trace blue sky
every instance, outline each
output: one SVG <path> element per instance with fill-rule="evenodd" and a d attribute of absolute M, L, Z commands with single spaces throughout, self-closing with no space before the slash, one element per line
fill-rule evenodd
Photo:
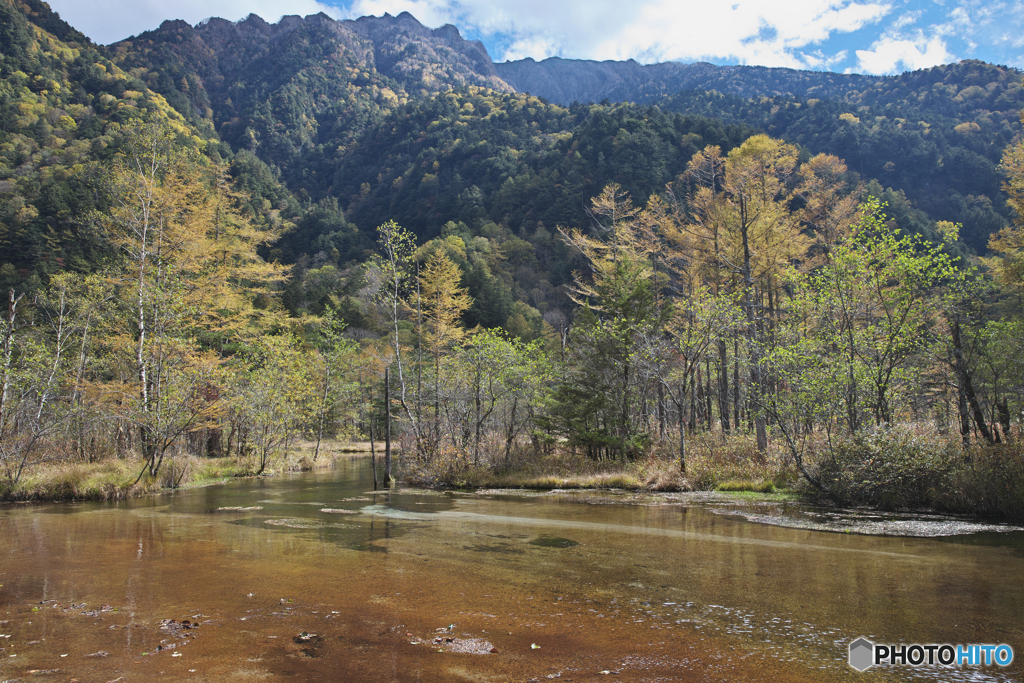
<path fill-rule="evenodd" d="M 253 12 L 272 22 L 284 14 L 308 14 L 323 11 L 337 19 L 408 11 L 428 27 L 455 24 L 465 37 L 482 40 L 495 61 L 526 58 L 633 59 L 643 63 L 675 60 L 771 66 L 875 74 L 892 74 L 970 58 L 1024 68 L 1024 0 L 634 0 L 630 4 L 617 0 L 460 0 L 176 0 L 48 0 L 64 19 L 99 43 L 110 43 L 158 26 L 163 19 L 181 18 L 194 24 L 213 15 L 236 21 Z"/>

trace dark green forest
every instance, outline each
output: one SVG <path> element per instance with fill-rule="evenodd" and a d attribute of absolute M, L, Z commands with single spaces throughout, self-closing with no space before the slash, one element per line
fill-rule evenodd
<path fill-rule="evenodd" d="M 4 56 L 4 177 L 26 189 L 6 203 L 4 227 L 9 235 L 1 259 L 7 284 L 41 278 L 65 265 L 85 272 L 103 260 L 103 240 L 67 218 L 93 210 L 98 200 L 89 164 L 103 160 L 109 125 L 152 110 L 181 122 L 209 157 L 230 162 L 232 175 L 251 198 L 250 211 L 266 224 L 287 228 L 268 254 L 295 265 L 288 307 L 322 309 L 325 291 L 305 292 L 303 272 L 326 262 L 342 269 L 365 261 L 373 249 L 373 228 L 392 218 L 425 241 L 437 237 L 450 220 L 466 235 L 518 240 L 508 246 L 514 258 L 494 267 L 496 309 L 473 319 L 502 324 L 512 298 L 531 305 L 564 306 L 555 294 L 530 302 L 530 291 L 558 289 L 572 273 L 569 253 L 550 241 L 556 226 L 584 227 L 588 202 L 609 182 L 616 182 L 640 203 L 678 178 L 694 152 L 711 143 L 727 151 L 758 131 L 798 144 L 808 154 L 831 153 L 847 161 L 851 186 L 863 181 L 871 194 L 887 200 L 890 216 L 905 230 L 935 238 L 936 221 L 961 223 L 960 239 L 971 252 L 984 254 L 989 236 L 1006 225 L 1010 214 L 1000 191 L 999 156 L 1019 130 L 1018 111 L 1024 104 L 1019 74 L 1001 67 L 971 61 L 888 78 L 831 76 L 785 70 L 720 68 L 703 65 L 680 83 L 705 87 L 676 94 L 620 93 L 647 102 L 558 105 L 512 91 L 456 32 L 425 29 L 411 18 L 338 23 L 321 16 L 270 25 L 255 16 L 237 24 L 215 19 L 195 28 L 177 20 L 108 48 L 93 45 L 40 3 L 4 6 L 10 49 Z M 33 25 L 66 42 L 69 51 L 28 48 Z M 478 300 L 488 300 L 482 275 L 468 275 L 467 283 Z M 352 286 L 340 277 L 335 300 Z M 74 122 L 74 131 L 60 124 L 62 115 Z M 59 92 L 43 86 L 50 81 L 62 84 Z"/>

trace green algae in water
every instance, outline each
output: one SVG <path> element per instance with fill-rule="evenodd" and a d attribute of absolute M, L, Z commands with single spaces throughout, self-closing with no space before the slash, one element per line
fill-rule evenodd
<path fill-rule="evenodd" d="M 579 545 L 579 543 L 570 539 L 552 536 L 546 534 L 528 542 L 532 545 L 550 548 L 567 548 Z"/>
<path fill-rule="evenodd" d="M 476 544 L 463 546 L 463 549 L 474 552 L 498 553 L 509 554 L 524 554 L 525 551 L 507 544 Z"/>

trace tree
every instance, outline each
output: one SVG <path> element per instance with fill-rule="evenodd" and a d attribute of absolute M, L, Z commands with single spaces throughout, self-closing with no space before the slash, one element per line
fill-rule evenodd
<path fill-rule="evenodd" d="M 725 191 L 733 217 L 730 222 L 733 237 L 738 239 L 738 248 L 729 260 L 733 269 L 739 272 L 742 280 L 742 304 L 747 317 L 747 338 L 750 361 L 750 386 L 756 406 L 767 390 L 762 363 L 767 324 L 762 297 L 766 294 L 772 309 L 772 295 L 778 292 L 778 270 L 806 251 L 806 242 L 787 207 L 792 195 L 787 183 L 796 167 L 797 155 L 795 148 L 763 135 L 751 137 L 739 147 L 730 152 L 727 158 Z M 756 409 L 754 418 L 758 451 L 767 449 L 766 421 L 762 411 Z M 755 280 L 759 285 L 760 292 L 755 290 Z"/>
<path fill-rule="evenodd" d="M 26 301 L 24 295 L 9 290 L 6 315 L 0 321 L 0 336 L 2 340 L 2 389 L 0 393 L 0 464 L 4 469 L 10 483 L 16 483 L 29 465 L 64 457 L 68 442 L 60 443 L 61 434 L 68 436 L 67 426 L 79 426 L 72 438 L 78 444 L 72 451 L 83 455 L 82 439 L 85 426 L 81 421 L 89 410 L 84 398 L 87 381 L 86 368 L 89 357 L 90 332 L 100 314 L 104 296 L 101 278 L 97 276 L 81 276 L 70 273 L 56 273 L 51 278 L 47 288 Z"/>
<path fill-rule="evenodd" d="M 591 272 L 587 275 L 575 273 L 570 295 L 583 309 L 574 328 L 573 342 L 564 374 L 556 388 L 546 424 L 569 437 L 571 442 L 584 446 L 592 458 L 603 453 L 633 457 L 645 448 L 647 441 L 639 411 L 644 384 L 652 381 L 639 357 L 644 338 L 659 332 L 671 313 L 671 307 L 658 299 L 653 264 L 647 257 L 655 248 L 649 224 L 637 221 L 638 212 L 617 186 L 611 185 L 592 203 L 596 237 L 590 237 L 577 230 L 559 229 L 564 239 L 582 254 Z"/>
<path fill-rule="evenodd" d="M 528 423 L 547 374 L 547 360 L 539 341 L 525 342 L 515 337 L 510 337 L 499 330 L 479 330 L 473 333 L 451 361 L 453 368 L 450 374 L 455 380 L 450 399 L 464 404 L 462 425 L 472 438 L 474 466 L 480 462 L 482 440 L 487 431 L 487 424 L 494 425 L 504 441 L 504 454 L 507 461 L 515 442 Z M 454 435 L 456 425 L 450 428 Z"/>
<path fill-rule="evenodd" d="M 419 279 L 425 319 L 427 323 L 427 330 L 424 335 L 423 342 L 433 359 L 435 385 L 435 431 L 434 436 L 435 444 L 440 435 L 440 399 L 442 379 L 442 357 L 456 348 L 465 338 L 466 332 L 461 322 L 462 315 L 470 307 L 472 300 L 460 285 L 461 271 L 451 260 L 443 249 L 436 249 L 431 256 Z"/>
<path fill-rule="evenodd" d="M 996 255 L 986 260 L 987 264 L 992 268 L 998 281 L 1005 286 L 1019 292 L 1024 284 L 1024 139 L 1010 146 L 1005 150 L 1000 167 L 1005 179 L 1001 188 L 1007 195 L 1007 203 L 1014 211 L 1014 222 L 990 237 L 988 247 Z"/>
<path fill-rule="evenodd" d="M 691 290 L 689 295 L 678 300 L 673 307 L 672 316 L 666 323 L 666 335 L 652 337 L 646 355 L 654 361 L 658 379 L 671 400 L 676 404 L 679 417 L 679 461 L 680 471 L 686 473 L 686 453 L 685 416 L 688 391 L 692 394 L 694 373 L 712 346 L 733 334 L 742 327 L 742 310 L 737 304 L 735 294 L 715 294 L 706 286 L 701 285 Z"/>
<path fill-rule="evenodd" d="M 774 361 L 790 389 L 803 395 L 800 405 L 813 405 L 824 411 L 841 413 L 849 433 L 860 431 L 868 415 L 876 425 L 892 423 L 905 394 L 917 383 L 915 366 L 910 359 L 926 350 L 927 330 L 941 310 L 933 296 L 935 287 L 958 277 L 950 256 L 943 251 L 943 246 L 928 243 L 918 236 L 901 236 L 887 224 L 876 199 L 863 204 L 860 217 L 850 238 L 832 249 L 825 264 L 807 279 L 792 281 L 798 292 L 794 304 L 792 343 L 783 347 Z M 792 363 L 798 357 L 805 359 L 803 363 Z"/>
<path fill-rule="evenodd" d="M 0 323 L 3 341 L 0 381 L 0 460 L 10 484 L 16 483 L 20 477 L 29 456 L 42 433 L 37 429 L 19 430 L 19 423 L 22 415 L 31 416 L 33 400 L 36 388 L 30 378 L 32 373 L 23 367 L 25 359 L 31 357 L 16 349 L 20 341 L 18 334 L 18 307 L 24 297 L 24 293 L 16 295 L 13 289 L 8 292 L 7 310 Z"/>
<path fill-rule="evenodd" d="M 253 336 L 278 321 L 273 306 L 257 302 L 267 298 L 268 286 L 283 280 L 287 269 L 262 260 L 256 250 L 277 236 L 273 232 L 255 230 L 239 209 L 242 198 L 230 190 L 222 168 L 209 166 L 200 157 L 178 146 L 173 131 L 156 124 L 134 124 L 122 130 L 120 151 L 109 168 L 107 188 L 112 208 L 93 216 L 122 254 L 121 268 L 112 272 L 112 286 L 122 294 L 110 308 L 115 335 L 110 346 L 121 362 L 132 367 L 113 388 L 125 413 L 124 417 L 137 426 L 142 454 L 151 476 L 157 476 L 165 449 L 208 412 L 196 397 L 204 392 L 200 386 L 214 374 L 215 356 L 200 351 L 199 336 L 222 341 Z"/>
<path fill-rule="evenodd" d="M 238 452 L 242 455 L 254 455 L 256 463 L 255 475 L 262 474 L 273 460 L 285 454 L 295 436 L 301 432 L 307 410 L 317 393 L 309 371 L 309 364 L 297 341 L 289 335 L 267 336 L 260 337 L 247 359 L 244 367 L 236 366 L 236 377 L 231 408 L 239 428 Z"/>
<path fill-rule="evenodd" d="M 334 423 L 354 408 L 358 383 L 352 376 L 351 368 L 356 363 L 359 347 L 356 341 L 344 337 L 345 322 L 339 318 L 335 310 L 328 305 L 316 328 L 316 353 L 310 368 L 315 396 L 311 403 L 311 414 L 316 441 L 313 460 L 317 462 L 324 433 L 335 433 Z"/>
<path fill-rule="evenodd" d="M 400 323 L 402 319 L 409 281 L 412 276 L 413 256 L 415 249 L 415 237 L 392 220 L 378 226 L 378 246 L 381 253 L 373 258 L 368 275 L 375 292 L 373 299 L 383 316 L 391 336 L 392 360 L 398 370 L 399 402 L 406 414 L 419 442 L 421 438 L 420 424 L 407 402 L 407 382 Z"/>

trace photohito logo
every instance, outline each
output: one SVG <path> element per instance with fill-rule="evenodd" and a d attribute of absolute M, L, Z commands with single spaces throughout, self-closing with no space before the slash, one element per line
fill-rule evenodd
<path fill-rule="evenodd" d="M 980 665 L 987 666 L 995 665 L 1005 667 L 1012 663 L 1014 656 L 1013 649 L 1008 645 L 977 644 L 963 645 L 937 644 L 876 644 L 861 636 L 849 644 L 849 656 L 848 661 L 851 667 L 862 672 L 876 665 L 884 664 L 918 666 L 939 664 L 946 666 Z"/>

